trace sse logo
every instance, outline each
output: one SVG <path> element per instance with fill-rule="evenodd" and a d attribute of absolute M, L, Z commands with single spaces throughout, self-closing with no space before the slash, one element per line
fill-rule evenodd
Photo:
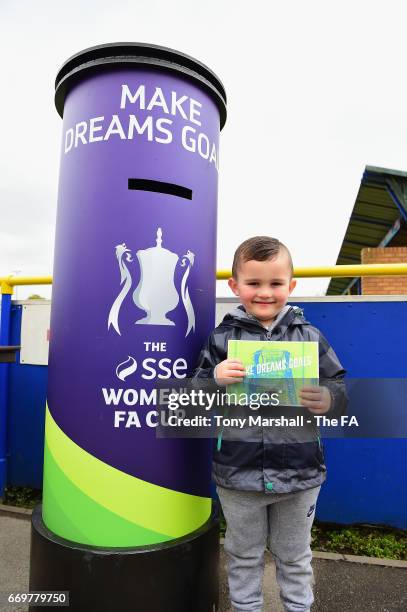
<path fill-rule="evenodd" d="M 172 378 L 182 379 L 186 377 L 187 363 L 184 358 L 178 358 L 173 361 L 168 358 L 162 358 L 158 360 L 151 357 L 143 359 L 141 366 L 142 372 L 140 377 L 148 381 L 157 378 L 165 380 Z M 138 368 L 138 363 L 132 356 L 128 356 L 128 359 L 121 363 L 116 368 L 116 375 L 121 381 L 125 381 L 128 377 L 136 372 Z"/>

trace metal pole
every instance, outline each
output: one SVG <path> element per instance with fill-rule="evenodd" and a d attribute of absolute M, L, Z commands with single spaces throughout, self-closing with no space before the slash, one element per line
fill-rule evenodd
<path fill-rule="evenodd" d="M 0 498 L 4 498 L 4 492 L 7 482 L 7 417 L 8 395 L 8 363 L 0 363 Z M 7 283 L 3 282 L 1 286 L 1 291 L 2 295 L 1 300 L 0 327 L 0 345 L 10 345 L 10 321 L 11 299 L 13 289 Z"/>
<path fill-rule="evenodd" d="M 320 266 L 318 267 L 302 267 L 294 268 L 294 277 L 299 278 L 334 277 L 354 277 L 398 275 L 407 275 L 407 263 L 399 263 L 395 264 L 375 264 L 353 265 Z M 218 270 L 216 276 L 218 280 L 226 280 L 232 276 L 231 270 Z"/>
<path fill-rule="evenodd" d="M 400 275 L 407 275 L 407 263 L 398 263 L 394 264 L 380 264 L 348 265 L 342 265 L 311 267 L 294 267 L 294 276 L 297 278 L 338 277 L 354 277 Z M 36 285 L 41 285 L 52 284 L 52 277 L 49 276 L 45 277 L 22 277 L 4 278 L 0 277 L 0 283 L 7 282 L 9 286 Z M 217 270 L 216 275 L 217 280 L 226 280 L 232 276 L 231 270 Z"/>

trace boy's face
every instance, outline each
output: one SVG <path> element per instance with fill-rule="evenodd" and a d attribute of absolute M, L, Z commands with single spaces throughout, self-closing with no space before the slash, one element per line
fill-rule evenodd
<path fill-rule="evenodd" d="M 237 296 L 247 312 L 253 315 L 265 325 L 269 326 L 286 304 L 289 296 L 295 287 L 296 281 L 291 278 L 291 271 L 287 255 L 282 251 L 277 257 L 271 260 L 261 261 L 251 260 L 240 263 L 237 278 L 230 278 L 228 283 L 233 292 Z"/>

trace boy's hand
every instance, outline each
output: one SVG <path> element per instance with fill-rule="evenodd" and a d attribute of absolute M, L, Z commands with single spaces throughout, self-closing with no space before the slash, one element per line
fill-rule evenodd
<path fill-rule="evenodd" d="M 314 387 L 311 386 L 307 387 L 303 387 L 300 391 L 301 405 L 306 407 L 311 413 L 318 414 L 324 414 L 329 411 L 332 401 L 331 395 L 329 389 L 326 387 Z"/>
<path fill-rule="evenodd" d="M 214 376 L 217 382 L 222 385 L 227 385 L 242 382 L 242 380 L 245 375 L 245 369 L 243 364 L 241 360 L 233 359 L 227 359 L 217 364 L 217 365 L 214 371 Z"/>

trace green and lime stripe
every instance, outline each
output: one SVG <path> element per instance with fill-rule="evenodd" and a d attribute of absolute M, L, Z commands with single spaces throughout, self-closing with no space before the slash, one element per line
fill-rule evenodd
<path fill-rule="evenodd" d="M 202 526 L 209 518 L 211 511 L 211 499 L 175 491 L 137 478 L 121 471 L 98 459 L 80 447 L 62 431 L 51 415 L 47 406 L 44 461 L 43 519 L 47 527 L 56 534 L 69 540 L 83 544 L 108 547 L 127 547 L 144 546 L 164 542 L 187 535 Z"/>

